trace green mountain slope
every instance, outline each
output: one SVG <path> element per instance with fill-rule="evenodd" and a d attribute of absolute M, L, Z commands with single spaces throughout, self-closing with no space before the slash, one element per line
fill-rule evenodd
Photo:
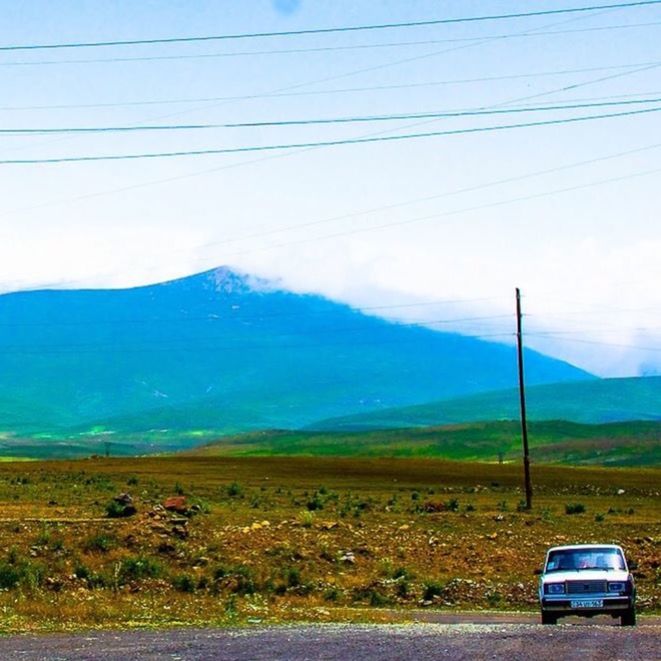
<path fill-rule="evenodd" d="M 526 389 L 529 420 L 564 420 L 583 423 L 602 423 L 632 420 L 661 420 L 661 377 L 610 379 L 531 386 Z M 466 397 L 443 400 L 417 406 L 384 409 L 377 412 L 327 419 L 309 426 L 311 430 L 359 430 L 422 427 L 436 425 L 476 421 L 499 420 L 516 420 L 519 416 L 518 389 L 509 389 Z"/>

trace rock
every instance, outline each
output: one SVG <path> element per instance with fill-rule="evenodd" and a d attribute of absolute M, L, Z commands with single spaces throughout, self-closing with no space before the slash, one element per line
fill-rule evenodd
<path fill-rule="evenodd" d="M 355 564 L 356 561 L 355 556 L 352 552 L 348 552 L 346 553 L 340 557 L 340 561 L 347 564 Z"/>
<path fill-rule="evenodd" d="M 166 499 L 162 504 L 163 508 L 169 511 L 173 511 L 179 514 L 184 514 L 188 513 L 189 509 L 187 504 L 187 500 L 185 496 L 174 496 Z"/>
<path fill-rule="evenodd" d="M 131 505 L 133 504 L 133 500 L 130 494 L 126 493 L 122 493 L 120 494 L 114 498 L 114 501 L 122 505 Z"/>
<path fill-rule="evenodd" d="M 179 525 L 175 525 L 172 529 L 172 534 L 180 539 L 186 539 L 188 536 L 188 531 L 185 526 Z"/>
<path fill-rule="evenodd" d="M 160 554 L 169 555 L 175 552 L 175 547 L 169 542 L 165 541 L 160 543 L 157 550 Z"/>
<path fill-rule="evenodd" d="M 116 518 L 121 517 L 129 517 L 135 515 L 137 511 L 132 498 L 130 494 L 126 493 L 122 493 L 112 499 L 118 505 L 113 512 L 109 512 L 109 516 Z"/>
<path fill-rule="evenodd" d="M 625 490 L 621 488 L 618 488 L 616 492 L 617 495 L 621 495 L 625 494 Z"/>

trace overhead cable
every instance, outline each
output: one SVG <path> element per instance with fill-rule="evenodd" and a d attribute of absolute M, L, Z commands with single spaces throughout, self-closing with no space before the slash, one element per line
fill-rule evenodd
<path fill-rule="evenodd" d="M 391 29 L 414 28 L 463 23 L 469 23 L 526 18 L 566 14 L 573 14 L 615 9 L 622 9 L 658 5 L 661 0 L 642 0 L 634 2 L 626 2 L 575 7 L 568 7 L 527 12 L 521 12 L 413 21 L 306 29 L 282 31 L 270 31 L 198 36 L 119 40 L 37 44 L 19 44 L 0 46 L 0 51 L 50 50 L 58 49 L 89 48 L 165 44 L 202 42 L 245 39 L 286 37 L 348 32 L 373 31 Z"/>

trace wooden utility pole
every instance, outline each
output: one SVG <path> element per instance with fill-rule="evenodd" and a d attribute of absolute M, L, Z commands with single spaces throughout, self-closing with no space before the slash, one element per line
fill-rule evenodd
<path fill-rule="evenodd" d="M 526 409 L 523 353 L 522 326 L 521 299 L 520 289 L 516 287 L 517 339 L 519 390 L 523 452 L 524 474 L 526 503 L 526 510 L 532 509 L 532 489 L 530 473 L 529 450 L 528 441 Z"/>

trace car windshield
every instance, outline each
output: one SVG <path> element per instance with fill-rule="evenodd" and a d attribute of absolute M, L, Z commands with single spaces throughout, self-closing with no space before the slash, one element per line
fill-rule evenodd
<path fill-rule="evenodd" d="M 570 549 L 551 551 L 549 555 L 546 567 L 546 572 L 559 571 L 592 569 L 607 570 L 622 570 L 625 568 L 624 559 L 619 549 L 613 548 L 606 547 L 602 548 Z"/>

